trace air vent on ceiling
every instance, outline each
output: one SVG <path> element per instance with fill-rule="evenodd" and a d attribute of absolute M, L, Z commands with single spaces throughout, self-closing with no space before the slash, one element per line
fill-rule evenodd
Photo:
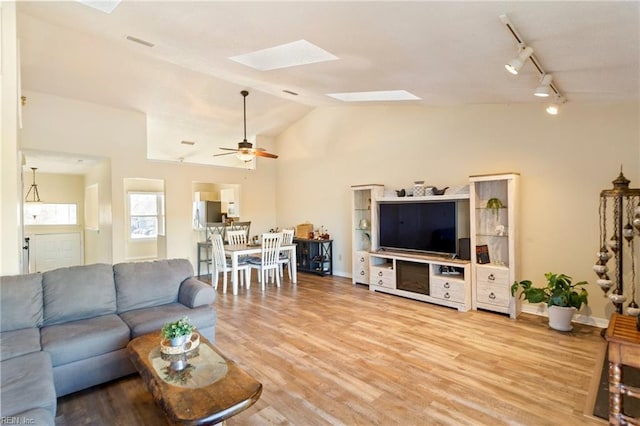
<path fill-rule="evenodd" d="M 126 36 L 126 39 L 133 42 L 149 47 L 154 47 L 154 44 L 145 40 L 136 37 L 130 36 Z"/>

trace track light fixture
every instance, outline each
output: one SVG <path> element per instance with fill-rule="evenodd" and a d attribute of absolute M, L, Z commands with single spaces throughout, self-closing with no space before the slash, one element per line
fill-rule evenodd
<path fill-rule="evenodd" d="M 552 75 L 545 72 L 536 56 L 533 53 L 533 49 L 528 47 L 513 25 L 510 21 L 506 14 L 500 15 L 501 22 L 505 25 L 515 39 L 518 44 L 519 49 L 519 53 L 518 57 L 512 60 L 505 66 L 508 71 L 513 74 L 517 74 L 520 69 L 526 60 L 530 60 L 540 75 L 540 84 L 535 90 L 534 95 L 540 97 L 546 97 L 554 95 L 554 100 L 546 109 L 549 114 L 554 115 L 558 113 L 560 105 L 566 103 L 566 100 L 561 93 L 553 80 Z"/>
<path fill-rule="evenodd" d="M 535 89 L 534 95 L 540 97 L 548 97 L 551 92 L 552 75 L 544 73 L 540 81 L 540 85 Z"/>
<path fill-rule="evenodd" d="M 523 45 L 525 44 L 520 44 L 520 47 L 518 56 L 510 61 L 506 65 L 505 63 L 505 68 L 512 74 L 517 75 L 527 59 L 533 54 L 533 49 L 530 47 Z"/>
<path fill-rule="evenodd" d="M 559 111 L 560 107 L 566 100 L 562 97 L 558 95 L 556 95 L 553 102 L 549 104 L 546 108 L 546 112 L 551 115 L 557 115 Z"/>

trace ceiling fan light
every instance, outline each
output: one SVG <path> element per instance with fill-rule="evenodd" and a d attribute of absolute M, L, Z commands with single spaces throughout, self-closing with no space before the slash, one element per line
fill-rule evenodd
<path fill-rule="evenodd" d="M 543 74 L 540 84 L 536 89 L 534 93 L 535 96 L 542 97 L 547 97 L 550 95 L 551 91 L 551 87 L 550 87 L 552 80 L 552 75 L 550 74 Z"/>
<path fill-rule="evenodd" d="M 249 162 L 253 160 L 254 156 L 254 154 L 248 149 L 242 149 L 237 152 L 236 157 L 240 160 L 244 162 Z"/>
<path fill-rule="evenodd" d="M 530 47 L 523 47 L 518 55 L 518 57 L 513 59 L 506 64 L 505 67 L 511 74 L 517 75 L 519 71 L 522 67 L 527 59 L 533 54 L 533 49 Z"/>

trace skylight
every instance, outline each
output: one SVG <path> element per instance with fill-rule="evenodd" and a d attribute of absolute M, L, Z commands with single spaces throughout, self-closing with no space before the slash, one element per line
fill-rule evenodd
<path fill-rule="evenodd" d="M 268 48 L 245 54 L 231 57 L 229 59 L 242 64 L 261 71 L 265 71 L 334 60 L 339 58 L 323 49 L 305 40 L 299 40 L 294 42 Z"/>
<path fill-rule="evenodd" d="M 75 0 L 87 6 L 98 10 L 108 14 L 112 13 L 115 8 L 120 4 L 121 0 Z"/>
<path fill-rule="evenodd" d="M 391 90 L 387 91 L 379 91 L 357 92 L 348 92 L 327 94 L 327 96 L 346 102 L 358 102 L 381 101 L 397 101 L 418 100 L 422 99 L 405 90 Z"/>

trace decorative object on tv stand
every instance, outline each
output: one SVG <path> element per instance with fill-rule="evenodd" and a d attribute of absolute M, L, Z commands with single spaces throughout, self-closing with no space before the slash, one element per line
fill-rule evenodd
<path fill-rule="evenodd" d="M 640 314 L 640 308 L 636 301 L 635 238 L 640 230 L 640 189 L 629 187 L 630 181 L 623 175 L 622 166 L 619 175 L 613 182 L 613 189 L 601 190 L 599 206 L 600 248 L 596 255 L 597 260 L 593 268 L 598 277 L 597 283 L 615 306 L 617 312 L 621 314 L 625 311 L 629 315 L 636 315 Z M 626 262 L 630 262 L 628 267 L 630 274 L 631 283 L 625 286 L 624 279 Z M 607 263 L 610 259 L 614 260 L 612 268 L 613 277 L 609 276 L 610 269 Z M 628 299 L 625 289 L 630 292 L 630 300 L 625 310 L 624 304 Z M 612 215 L 611 223 L 607 222 L 610 214 Z"/>
<path fill-rule="evenodd" d="M 414 197 L 420 197 L 425 196 L 425 190 L 424 181 L 414 181 L 413 194 Z"/>
<path fill-rule="evenodd" d="M 441 189 L 436 188 L 438 187 L 432 186 L 430 189 L 433 195 L 444 195 L 446 191 L 449 187 L 448 186 Z"/>
<path fill-rule="evenodd" d="M 582 306 L 588 304 L 588 293 L 584 286 L 588 284 L 585 280 L 574 284 L 572 282 L 572 278 L 563 274 L 548 273 L 544 274 L 547 281 L 546 287 L 541 288 L 533 287 L 532 282 L 528 280 L 524 280 L 519 282 L 515 281 L 511 287 L 511 292 L 512 296 L 516 296 L 520 288 L 522 290 L 519 296 L 530 303 L 546 303 L 548 308 L 549 320 L 549 326 L 555 330 L 564 331 L 570 331 L 572 328 L 571 323 L 574 313 L 580 310 Z"/>

